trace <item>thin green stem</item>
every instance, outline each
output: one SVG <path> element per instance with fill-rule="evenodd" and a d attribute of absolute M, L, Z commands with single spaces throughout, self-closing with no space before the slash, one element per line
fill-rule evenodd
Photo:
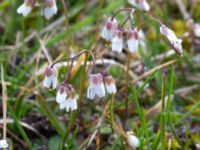
<path fill-rule="evenodd" d="M 132 12 L 133 10 L 133 8 L 125 8 L 120 10 L 116 12 L 115 12 L 111 18 L 112 21 L 116 16 L 117 15 L 122 12 L 125 11 Z"/>
<path fill-rule="evenodd" d="M 140 145 L 140 149 L 143 149 L 144 139 L 143 137 L 146 137 L 147 141 L 147 145 L 149 145 L 149 137 L 148 133 L 147 128 L 145 117 L 143 114 L 142 110 L 140 106 L 140 104 L 138 98 L 137 92 L 135 88 L 133 87 L 135 86 L 131 86 L 131 92 L 133 95 L 134 100 L 136 107 L 139 117 L 139 118 L 141 122 L 141 126 L 142 136 L 140 141 L 141 141 Z"/>
<path fill-rule="evenodd" d="M 29 139 L 26 133 L 22 127 L 16 115 L 15 114 L 15 113 L 12 108 L 9 104 L 8 102 L 8 108 L 10 111 L 11 115 L 13 118 L 17 128 L 23 138 L 28 146 L 30 150 L 34 149 L 33 148 L 33 147 L 30 140 Z"/>
<path fill-rule="evenodd" d="M 114 119 L 113 106 L 115 96 L 115 94 L 112 94 L 110 101 L 110 119 L 112 130 L 113 128 Z"/>
<path fill-rule="evenodd" d="M 80 84 L 79 88 L 80 86 L 79 93 L 79 98 L 78 105 L 81 110 L 81 107 L 82 101 L 84 86 L 85 79 L 85 75 L 87 60 L 87 55 L 84 62 L 82 73 L 81 76 Z M 75 120 L 76 120 L 78 113 L 80 110 L 78 109 L 70 115 L 70 120 L 66 130 L 66 132 L 63 142 L 65 144 L 67 140 L 68 136 L 72 126 L 73 125 Z"/>
<path fill-rule="evenodd" d="M 129 70 L 130 68 L 131 56 L 129 52 L 128 55 L 126 67 L 126 91 L 125 106 L 125 110 L 124 119 L 123 126 L 125 129 L 126 125 L 126 121 L 128 117 L 128 102 L 129 88 Z"/>
<path fill-rule="evenodd" d="M 162 106 L 161 110 L 162 108 L 161 113 L 161 135 L 162 147 L 161 145 L 162 149 L 163 150 L 165 150 L 165 81 L 166 83 L 165 75 L 163 75 L 162 80 Z"/>

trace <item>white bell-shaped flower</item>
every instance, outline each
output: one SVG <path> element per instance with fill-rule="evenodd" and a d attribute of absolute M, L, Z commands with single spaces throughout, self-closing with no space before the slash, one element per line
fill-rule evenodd
<path fill-rule="evenodd" d="M 31 11 L 35 4 L 36 0 L 25 0 L 23 4 L 17 9 L 17 13 L 24 15 L 22 16 L 27 16 Z"/>
<path fill-rule="evenodd" d="M 95 74 L 91 74 L 89 78 L 89 86 L 87 92 L 87 98 L 92 99 L 96 98 L 94 97 L 96 96 L 100 97 L 100 98 L 105 96 L 105 88 L 103 82 L 103 78 L 101 74 L 99 73 Z"/>
<path fill-rule="evenodd" d="M 139 44 L 138 36 L 138 32 L 134 29 L 131 29 L 131 30 L 127 32 L 127 43 L 128 49 L 129 51 L 134 53 L 137 52 Z"/>
<path fill-rule="evenodd" d="M 51 19 L 49 18 L 53 17 L 53 15 L 57 14 L 57 9 L 58 11 L 57 7 L 56 2 L 55 0 L 45 0 L 45 2 L 44 6 L 45 4 L 43 12 L 44 16 L 46 19 Z"/>
<path fill-rule="evenodd" d="M 112 40 L 112 51 L 117 52 L 122 52 L 123 48 L 123 32 L 119 30 L 116 30 L 114 36 Z"/>
<path fill-rule="evenodd" d="M 108 41 L 111 41 L 113 37 L 114 33 L 117 28 L 117 20 L 114 18 L 109 18 L 106 23 L 102 31 L 101 36 L 102 38 Z"/>
<path fill-rule="evenodd" d="M 104 77 L 104 81 L 107 93 L 111 94 L 115 94 L 117 90 L 116 87 L 115 81 L 111 75 L 108 75 Z"/>
<path fill-rule="evenodd" d="M 48 88 L 52 87 L 54 90 L 57 86 L 57 78 L 58 72 L 56 68 L 49 66 L 48 66 L 45 71 L 45 77 L 43 81 L 43 86 L 47 87 Z"/>

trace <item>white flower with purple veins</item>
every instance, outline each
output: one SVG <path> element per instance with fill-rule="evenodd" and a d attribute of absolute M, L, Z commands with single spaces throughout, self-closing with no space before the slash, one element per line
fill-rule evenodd
<path fill-rule="evenodd" d="M 56 1 L 54 0 L 45 0 L 45 2 L 44 6 L 45 4 L 44 8 L 45 6 L 43 13 L 46 19 L 50 19 L 53 15 L 57 14 L 57 10 Z"/>
<path fill-rule="evenodd" d="M 24 15 L 22 16 L 27 16 L 31 11 L 35 4 L 36 0 L 25 0 L 23 4 L 17 9 L 17 13 Z"/>
<path fill-rule="evenodd" d="M 89 86 L 87 92 L 87 98 L 92 99 L 96 98 L 94 97 L 96 96 L 100 97 L 100 98 L 105 96 L 105 88 L 103 82 L 103 78 L 101 74 L 99 73 L 95 74 L 91 74 L 89 78 Z"/>
<path fill-rule="evenodd" d="M 7 139 L 1 139 L 0 142 L 0 149 L 8 148 L 9 146 L 9 145 L 6 140 Z"/>
<path fill-rule="evenodd" d="M 127 32 L 127 44 L 129 51 L 134 53 L 137 52 L 139 43 L 138 37 L 138 33 L 135 29 L 131 29 L 131 30 Z"/>
<path fill-rule="evenodd" d="M 107 93 L 111 94 L 115 94 L 117 90 L 116 87 L 115 81 L 112 76 L 109 75 L 104 77 L 105 86 Z"/>
<path fill-rule="evenodd" d="M 182 54 L 183 53 L 182 46 L 182 40 L 177 38 L 174 32 L 170 29 L 164 25 L 162 24 L 160 27 L 160 31 L 162 35 L 163 35 L 167 38 L 170 43 L 170 44 L 175 51 L 179 54 Z"/>
<path fill-rule="evenodd" d="M 56 68 L 49 66 L 48 66 L 45 71 L 45 77 L 43 81 L 43 87 L 44 85 L 47 89 L 48 88 L 52 87 L 54 90 L 57 86 L 57 78 L 58 72 Z"/>
<path fill-rule="evenodd" d="M 114 36 L 112 40 L 112 51 L 118 52 L 122 52 L 123 46 L 123 32 L 119 30 L 116 30 Z"/>
<path fill-rule="evenodd" d="M 75 91 L 73 87 L 71 86 L 73 85 L 62 83 L 64 84 L 61 84 L 56 96 L 56 100 L 59 104 L 60 109 L 64 109 L 65 108 L 67 112 L 71 110 L 72 111 L 77 109 L 77 96 L 75 95 Z"/>
<path fill-rule="evenodd" d="M 106 40 L 109 41 L 111 41 L 113 37 L 114 33 L 117 28 L 118 24 L 117 26 L 117 20 L 114 18 L 109 18 L 106 23 L 101 34 L 101 37 Z"/>
<path fill-rule="evenodd" d="M 127 133 L 127 139 L 129 146 L 133 149 L 137 148 L 139 145 L 139 141 L 137 137 L 133 134 L 134 133 L 130 131 L 128 132 Z"/>

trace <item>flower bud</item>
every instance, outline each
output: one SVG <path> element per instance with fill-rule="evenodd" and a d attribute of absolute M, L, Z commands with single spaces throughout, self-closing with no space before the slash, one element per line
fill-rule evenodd
<path fill-rule="evenodd" d="M 161 24 L 160 29 L 161 34 L 167 38 L 171 46 L 178 54 L 182 55 L 183 52 L 182 47 L 182 40 L 177 38 L 174 32 L 170 29 L 164 25 L 162 25 Z"/>

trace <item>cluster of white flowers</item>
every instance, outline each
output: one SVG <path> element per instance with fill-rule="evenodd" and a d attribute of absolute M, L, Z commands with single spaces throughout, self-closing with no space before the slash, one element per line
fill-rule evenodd
<path fill-rule="evenodd" d="M 57 8 L 56 1 L 54 0 L 45 0 L 44 3 L 44 8 L 42 12 L 42 16 L 43 14 L 46 19 L 50 19 L 53 15 L 57 14 Z M 22 16 L 27 16 L 32 10 L 36 3 L 36 0 L 25 0 L 24 2 L 17 10 L 18 13 L 24 15 Z"/>
<path fill-rule="evenodd" d="M 105 96 L 106 90 L 107 92 L 107 93 L 111 94 L 116 93 L 116 88 L 115 81 L 112 76 L 108 75 L 103 75 L 103 77 L 101 73 L 96 73 L 98 74 L 91 74 L 89 78 L 89 86 L 87 92 L 87 98 L 92 99 L 96 98 L 94 97 L 96 96 L 100 97 L 100 98 Z M 105 83 L 105 87 L 104 85 Z"/>
<path fill-rule="evenodd" d="M 107 73 L 106 73 L 102 75 L 101 73 L 96 73 L 98 74 L 91 74 L 89 78 L 89 86 L 87 92 L 87 98 L 90 99 L 94 99 L 96 95 L 97 96 L 100 97 L 104 97 L 106 93 L 106 92 L 110 94 L 116 93 L 116 88 L 115 81 L 111 75 L 107 75 Z M 65 82 L 63 82 L 59 87 L 56 97 L 56 102 L 58 102 L 61 110 L 65 108 L 67 112 L 71 110 L 71 111 L 76 110 L 78 106 L 77 103 L 78 96 L 76 94 L 74 89 L 72 85 Z M 57 80 L 58 74 L 58 70 L 53 66 L 48 66 L 45 71 L 45 77 L 43 81 L 43 86 L 47 88 L 49 88 L 56 89 L 58 81 Z"/>
<path fill-rule="evenodd" d="M 0 142 L 0 149 L 5 149 L 9 147 L 9 145 L 6 139 L 1 139 Z"/>
<path fill-rule="evenodd" d="M 134 53 L 137 52 L 138 48 L 138 42 L 139 44 L 138 35 L 138 31 L 136 29 L 132 28 L 127 31 L 124 31 L 126 30 L 119 27 L 118 26 L 117 22 L 115 18 L 109 18 L 106 23 L 103 29 L 101 36 L 104 39 L 112 42 L 112 51 L 118 52 L 122 52 L 124 45 L 128 47 L 128 49 L 129 51 Z M 124 43 L 126 40 L 126 45 Z"/>
<path fill-rule="evenodd" d="M 67 112 L 70 110 L 72 111 L 77 109 L 77 94 L 76 96 L 75 91 L 72 85 L 70 84 L 62 83 L 64 84 L 61 84 L 57 93 L 56 98 L 56 102 L 58 102 L 60 106 L 60 109 L 64 109 L 65 108 Z"/>
<path fill-rule="evenodd" d="M 150 9 L 150 7 L 147 1 L 145 0 L 128 0 L 129 3 L 134 6 L 143 11 L 149 11 Z"/>
<path fill-rule="evenodd" d="M 183 53 L 182 46 L 182 40 L 178 38 L 177 37 L 174 32 L 175 31 L 173 31 L 164 25 L 163 24 L 160 26 L 160 30 L 161 34 L 167 38 L 169 42 L 172 47 L 178 54 L 182 54 Z"/>
<path fill-rule="evenodd" d="M 65 108 L 68 113 L 69 110 L 73 110 L 72 111 L 77 109 L 77 96 L 73 87 L 71 84 L 68 84 L 64 82 L 64 83 L 61 84 L 58 91 L 57 92 L 56 98 L 56 102 L 58 102 L 60 106 L 60 109 L 64 109 Z M 56 89 L 57 87 L 58 82 L 57 80 L 58 74 L 58 70 L 53 66 L 48 66 L 45 71 L 45 77 L 43 81 L 43 86 L 47 88 L 49 88 Z"/>

